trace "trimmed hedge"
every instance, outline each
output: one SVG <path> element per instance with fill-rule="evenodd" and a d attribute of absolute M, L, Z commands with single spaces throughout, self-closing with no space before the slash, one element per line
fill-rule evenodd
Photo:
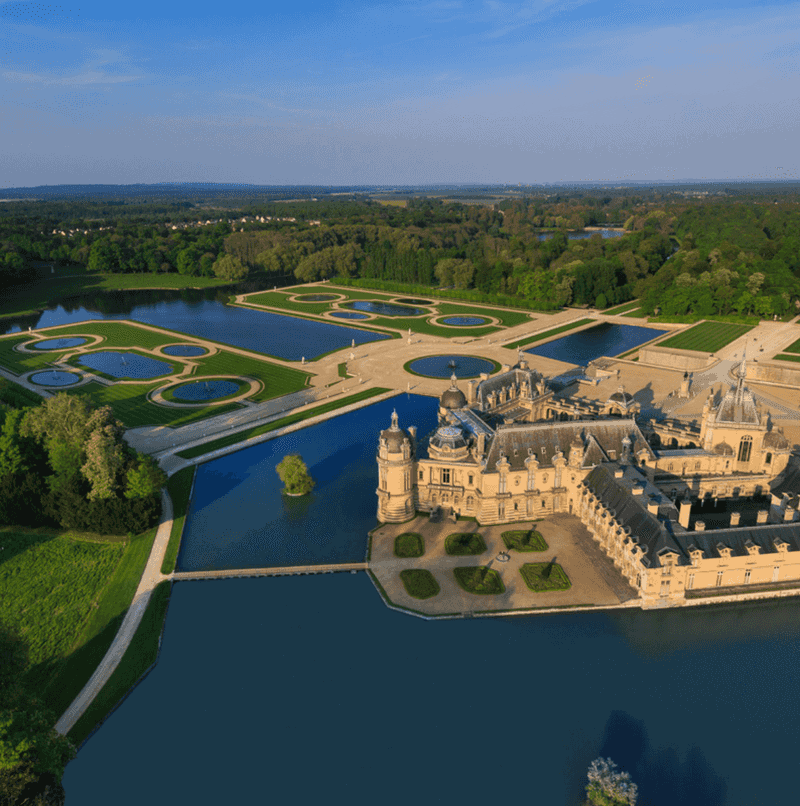
<path fill-rule="evenodd" d="M 448 555 L 453 556 L 471 556 L 481 554 L 487 550 L 486 545 L 481 535 L 476 532 L 466 532 L 464 533 L 454 533 L 448 536 L 445 540 L 445 550 Z"/>
<path fill-rule="evenodd" d="M 454 568 L 454 574 L 457 582 L 462 589 L 469 593 L 484 595 L 493 595 L 505 593 L 505 587 L 497 571 L 484 566 L 468 566 Z"/>
<path fill-rule="evenodd" d="M 399 573 L 405 589 L 409 596 L 419 599 L 426 599 L 437 595 L 440 591 L 439 585 L 432 573 L 425 569 L 407 569 Z"/>
<path fill-rule="evenodd" d="M 407 532 L 399 535 L 395 538 L 394 545 L 394 553 L 396 557 L 403 558 L 414 558 L 423 556 L 424 552 L 424 540 L 420 534 Z"/>

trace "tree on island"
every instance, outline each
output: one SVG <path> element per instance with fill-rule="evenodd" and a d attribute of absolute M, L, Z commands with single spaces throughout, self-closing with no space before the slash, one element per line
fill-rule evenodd
<path fill-rule="evenodd" d="M 614 762 L 610 759 L 605 759 L 601 757 L 592 762 L 588 771 L 588 783 L 586 789 L 588 803 L 594 806 L 635 806 L 638 795 L 638 786 L 631 781 L 630 774 L 619 770 Z"/>
<path fill-rule="evenodd" d="M 314 486 L 315 482 L 308 473 L 307 467 L 299 454 L 292 454 L 286 456 L 276 467 L 276 471 L 284 485 L 284 492 L 290 495 L 304 495 L 310 492 Z"/>

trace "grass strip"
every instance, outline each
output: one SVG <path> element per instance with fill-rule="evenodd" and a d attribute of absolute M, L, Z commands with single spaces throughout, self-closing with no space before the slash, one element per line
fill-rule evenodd
<path fill-rule="evenodd" d="M 795 354 L 791 354 L 785 353 L 786 354 L 775 355 L 774 360 L 792 361 L 796 362 L 800 362 L 800 355 Z"/>
<path fill-rule="evenodd" d="M 612 308 L 604 310 L 603 313 L 609 315 L 619 315 L 640 307 L 640 304 L 638 300 L 634 300 Z"/>
<path fill-rule="evenodd" d="M 532 335 L 502 346 L 508 349 L 514 349 L 528 345 L 551 337 L 586 324 L 596 322 L 591 318 L 586 318 L 542 332 Z"/>
<path fill-rule="evenodd" d="M 710 353 L 713 353 L 738 338 L 752 329 L 753 325 L 749 325 L 708 321 L 704 321 L 684 331 L 659 342 L 654 346 Z"/>
<path fill-rule="evenodd" d="M 788 346 L 784 348 L 784 351 L 790 353 L 800 353 L 800 338 Z"/>
<path fill-rule="evenodd" d="M 82 744 L 104 720 L 124 699 L 155 663 L 158 657 L 161 636 L 168 606 L 171 588 L 168 581 L 159 584 L 153 592 L 139 627 L 123 657 L 105 685 L 68 734 L 77 746 Z"/>
<path fill-rule="evenodd" d="M 163 574 L 169 574 L 174 571 L 178 555 L 195 473 L 196 467 L 192 466 L 182 469 L 170 477 L 167 483 L 167 490 L 173 504 L 173 517 L 171 531 L 168 546 L 160 569 Z"/>
<path fill-rule="evenodd" d="M 291 414 L 272 422 L 234 433 L 226 436 L 177 453 L 179 457 L 189 459 L 204 455 L 219 449 L 245 441 L 251 438 L 337 409 L 387 392 L 392 390 L 375 386 L 336 401 L 329 402 L 308 410 Z"/>

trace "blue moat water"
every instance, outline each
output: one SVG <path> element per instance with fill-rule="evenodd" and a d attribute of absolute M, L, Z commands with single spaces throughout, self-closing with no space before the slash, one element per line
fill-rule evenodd
<path fill-rule="evenodd" d="M 172 390 L 172 396 L 179 401 L 198 402 L 212 400 L 232 395 L 239 390 L 242 384 L 227 380 L 209 380 L 205 381 L 197 381 L 177 387 Z"/>
<path fill-rule="evenodd" d="M 490 321 L 484 317 L 472 316 L 450 316 L 437 321 L 444 324 L 454 326 L 474 326 L 486 324 Z"/>
<path fill-rule="evenodd" d="M 580 365 L 586 365 L 590 361 L 602 356 L 616 356 L 655 338 L 668 331 L 647 327 L 603 323 L 576 333 L 570 334 L 538 346 L 524 348 L 526 352 L 545 357 Z"/>
<path fill-rule="evenodd" d="M 482 373 L 492 373 L 495 367 L 492 361 L 471 356 L 461 355 L 440 355 L 418 359 L 410 363 L 409 367 L 413 372 L 430 377 L 441 378 L 450 378 L 455 372 L 456 378 L 469 378 L 478 376 Z M 454 368 L 451 363 L 455 364 Z"/>
<path fill-rule="evenodd" d="M 29 377 L 30 381 L 38 385 L 45 386 L 67 386 L 75 384 L 80 381 L 82 376 L 72 372 L 57 370 L 49 370 L 36 373 Z"/>
<path fill-rule="evenodd" d="M 84 337 L 65 337 L 63 338 L 57 338 L 38 341 L 28 346 L 41 350 L 58 350 L 70 348 L 82 345 L 86 343 L 88 339 Z"/>
<path fill-rule="evenodd" d="M 169 374 L 173 371 L 171 365 L 166 362 L 131 352 L 103 351 L 83 354 L 80 358 L 81 364 L 89 368 L 100 371 L 116 378 L 124 378 L 147 379 Z"/>
<path fill-rule="evenodd" d="M 352 311 L 345 311 L 337 310 L 331 312 L 331 316 L 339 318 L 354 320 L 361 320 L 366 319 L 369 317 L 365 314 Z"/>
<path fill-rule="evenodd" d="M 182 344 L 180 345 L 170 345 L 163 348 L 162 352 L 170 356 L 191 357 L 195 357 L 204 355 L 209 351 L 205 348 L 197 345 Z"/>
<path fill-rule="evenodd" d="M 386 316 L 417 316 L 427 312 L 423 309 L 410 307 L 384 302 L 364 300 L 357 300 L 342 303 L 342 307 L 352 308 L 353 309 Z"/>

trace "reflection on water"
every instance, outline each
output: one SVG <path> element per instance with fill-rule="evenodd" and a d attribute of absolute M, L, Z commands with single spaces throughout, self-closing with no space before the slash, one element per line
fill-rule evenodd
<path fill-rule="evenodd" d="M 81 364 L 91 369 L 99 371 L 116 378 L 125 378 L 148 379 L 171 373 L 173 368 L 166 362 L 132 352 L 103 351 L 81 354 L 80 359 Z"/>
<path fill-rule="evenodd" d="M 29 377 L 30 381 L 38 385 L 45 386 L 68 386 L 77 383 L 81 380 L 81 376 L 71 372 L 56 370 L 47 371 L 35 373 Z"/>
<path fill-rule="evenodd" d="M 417 359 L 409 364 L 410 370 L 424 376 L 440 378 L 450 378 L 454 373 L 459 378 L 477 377 L 482 373 L 492 373 L 495 367 L 492 361 L 471 356 L 461 355 L 441 355 Z"/>

